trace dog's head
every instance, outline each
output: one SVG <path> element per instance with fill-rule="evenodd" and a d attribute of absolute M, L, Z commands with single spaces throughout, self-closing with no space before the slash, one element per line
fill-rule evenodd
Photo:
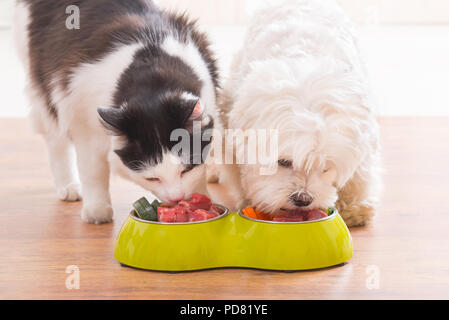
<path fill-rule="evenodd" d="M 234 108 L 230 115 L 230 123 L 234 128 L 255 129 L 273 129 L 278 131 L 278 143 L 277 153 L 272 155 L 269 161 L 278 167 L 270 174 L 262 176 L 260 164 L 244 164 L 240 166 L 241 170 L 242 186 L 250 203 L 265 212 L 275 214 L 284 209 L 325 209 L 335 204 L 338 192 L 354 174 L 368 150 L 370 131 L 373 124 L 368 120 L 370 111 L 362 103 L 363 91 L 360 85 L 349 72 L 338 70 L 327 65 L 314 65 L 312 60 L 304 64 L 282 63 L 275 61 L 266 61 L 252 65 L 252 72 L 244 82 Z"/>
<path fill-rule="evenodd" d="M 214 120 L 206 111 L 199 98 L 190 93 L 176 92 L 169 92 L 149 97 L 133 98 L 120 108 L 103 108 L 97 109 L 104 125 L 114 136 L 110 162 L 116 172 L 152 192 L 163 202 L 177 202 L 191 197 L 192 193 L 200 188 L 205 179 L 205 168 L 203 164 L 208 152 L 210 141 L 204 137 L 204 133 L 213 128 Z"/>
<path fill-rule="evenodd" d="M 286 150 L 280 152 L 277 163 L 277 168 L 272 174 L 262 175 L 259 165 L 241 165 L 243 188 L 246 192 L 247 199 L 255 206 L 264 212 L 275 214 L 285 210 L 302 209 L 306 210 L 317 209 L 326 209 L 334 205 L 337 199 L 337 192 L 347 179 L 355 165 L 349 150 L 338 152 L 335 156 L 329 153 L 319 152 L 313 146 L 308 152 L 301 148 L 301 141 L 290 139 L 291 146 Z M 300 149 L 304 152 L 305 158 L 301 153 Z M 343 164 L 338 162 L 348 161 Z M 338 155 L 342 158 L 337 159 Z"/>

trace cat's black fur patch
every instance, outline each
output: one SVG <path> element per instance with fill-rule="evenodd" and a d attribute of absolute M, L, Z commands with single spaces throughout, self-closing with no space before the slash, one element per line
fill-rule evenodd
<path fill-rule="evenodd" d="M 186 16 L 166 12 L 159 9 L 149 0 L 18 0 L 27 4 L 30 8 L 29 43 L 32 80 L 47 100 L 48 111 L 57 119 L 57 108 L 52 104 L 51 97 L 52 82 L 56 76 L 62 89 L 67 89 L 73 69 L 83 63 L 92 63 L 100 60 L 119 46 L 138 42 L 143 44 L 144 48 L 137 52 L 132 63 L 122 76 L 116 89 L 113 108 L 117 108 L 116 112 L 105 109 L 99 113 L 108 127 L 125 138 L 127 145 L 116 152 L 128 167 L 135 170 L 139 169 L 143 160 L 155 165 L 160 162 L 165 151 L 170 150 L 176 142 L 170 140 L 170 133 L 175 129 L 190 128 L 189 118 L 194 106 L 180 97 L 182 92 L 189 92 L 199 97 L 203 84 L 192 69 L 178 58 L 170 56 L 160 49 L 161 44 L 168 35 L 183 43 L 190 40 L 197 46 L 202 57 L 207 66 L 217 93 L 219 85 L 217 67 L 206 36 L 197 30 L 194 22 L 189 21 Z M 79 6 L 81 22 L 79 31 L 66 29 L 65 23 L 67 18 L 66 9 L 70 5 Z M 213 118 L 210 122 L 204 129 L 211 128 L 213 124 Z M 207 147 L 209 143 L 203 143 L 203 148 Z"/>
<path fill-rule="evenodd" d="M 143 169 L 142 165 L 147 163 L 154 165 L 162 161 L 162 157 L 165 152 L 170 151 L 180 140 L 171 140 L 171 133 L 177 129 L 184 128 L 189 133 L 190 141 L 189 141 L 191 153 L 189 159 L 183 159 L 187 168 L 194 163 L 198 164 L 203 162 L 204 159 L 197 157 L 201 155 L 193 153 L 193 139 L 199 139 L 196 141 L 201 141 L 201 153 L 211 142 L 193 133 L 193 121 L 189 119 L 197 101 L 186 101 L 179 97 L 180 94 L 169 90 L 165 90 L 151 96 L 135 96 L 126 108 L 120 109 L 115 108 L 109 109 L 100 109 L 99 112 L 107 127 L 112 133 L 121 136 L 126 137 L 127 142 L 124 148 L 116 151 L 117 155 L 122 159 L 123 163 L 133 170 L 138 170 Z M 201 128 L 201 133 L 213 128 L 214 122 L 211 118 L 209 123 Z"/>

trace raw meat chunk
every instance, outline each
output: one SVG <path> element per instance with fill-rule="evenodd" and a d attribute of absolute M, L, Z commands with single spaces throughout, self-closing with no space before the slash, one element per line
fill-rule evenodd
<path fill-rule="evenodd" d="M 189 202 L 189 205 L 190 203 L 192 209 L 196 210 L 197 209 L 210 210 L 210 209 L 212 205 L 211 199 L 204 195 L 198 194 L 193 194 L 192 198 Z"/>
<path fill-rule="evenodd" d="M 172 208 L 162 207 L 158 207 L 158 221 L 161 222 L 171 223 L 176 222 L 176 207 Z"/>
<path fill-rule="evenodd" d="M 318 220 L 324 218 L 326 218 L 328 215 L 322 211 L 320 210 L 312 210 L 307 213 L 307 221 L 311 221 Z"/>

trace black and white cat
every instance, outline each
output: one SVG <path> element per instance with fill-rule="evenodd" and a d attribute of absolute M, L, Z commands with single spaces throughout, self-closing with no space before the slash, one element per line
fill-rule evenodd
<path fill-rule="evenodd" d="M 148 0 L 18 0 L 14 25 L 18 49 L 29 79 L 28 90 L 32 109 L 30 115 L 36 130 L 44 136 L 48 149 L 51 167 L 59 198 L 66 201 L 83 200 L 82 220 L 97 224 L 111 222 L 113 215 L 109 191 L 110 166 L 122 176 L 153 192 L 160 200 L 173 202 L 189 198 L 193 192 L 205 192 L 205 162 L 193 164 L 182 158 L 180 154 L 171 152 L 177 141 L 171 141 L 170 136 L 174 130 L 185 128 L 193 140 L 193 121 L 199 121 L 203 130 L 219 127 L 216 99 L 218 84 L 217 67 L 207 39 L 185 16 L 162 11 Z M 80 29 L 69 29 L 66 25 L 68 6 L 77 6 L 80 14 Z M 210 142 L 201 142 L 201 152 L 207 151 Z"/>

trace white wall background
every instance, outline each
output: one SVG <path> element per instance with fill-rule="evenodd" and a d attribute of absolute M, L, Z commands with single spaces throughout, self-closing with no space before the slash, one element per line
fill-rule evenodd
<path fill-rule="evenodd" d="M 0 0 L 0 28 L 3 28 L 9 25 L 12 16 L 14 0 Z"/>
<path fill-rule="evenodd" d="M 385 116 L 420 116 L 449 115 L 449 0 L 338 0 L 358 25 L 360 38 L 372 80 L 372 85 L 378 101 L 378 114 Z M 200 19 L 200 24 L 209 34 L 221 65 L 222 75 L 226 74 L 234 52 L 239 49 L 245 33 L 245 25 L 254 9 L 265 0 L 158 0 L 159 4 L 164 7 L 188 12 L 192 16 Z M 13 0 L 0 0 L 0 94 L 1 98 L 0 117 L 24 117 L 28 111 L 28 105 L 23 90 L 25 81 L 23 73 L 12 46 L 12 37 L 8 26 L 12 16 Z"/>
<path fill-rule="evenodd" d="M 394 24 L 449 24 L 449 0 L 337 0 L 350 15 L 355 22 L 363 24 L 369 23 Z M 187 11 L 194 16 L 200 19 L 202 23 L 217 24 L 239 24 L 247 22 L 249 16 L 260 3 L 267 0 L 154 0 L 160 5 L 164 7 Z M 0 0 L 0 26 L 5 24 L 10 21 L 14 0 Z M 283 0 L 269 0 L 276 2 Z"/>
<path fill-rule="evenodd" d="M 356 23 L 363 24 L 370 24 L 374 23 L 387 24 L 445 24 L 449 23 L 449 0 L 337 0 Z M 219 0 L 215 1 L 211 0 L 159 0 L 158 3 L 167 8 L 175 8 L 183 11 L 187 11 L 194 16 L 200 19 L 202 23 L 221 24 L 239 24 L 246 23 L 250 15 L 254 10 L 258 6 L 266 0 Z M 282 0 L 267 0 L 272 2 L 281 2 Z"/>

